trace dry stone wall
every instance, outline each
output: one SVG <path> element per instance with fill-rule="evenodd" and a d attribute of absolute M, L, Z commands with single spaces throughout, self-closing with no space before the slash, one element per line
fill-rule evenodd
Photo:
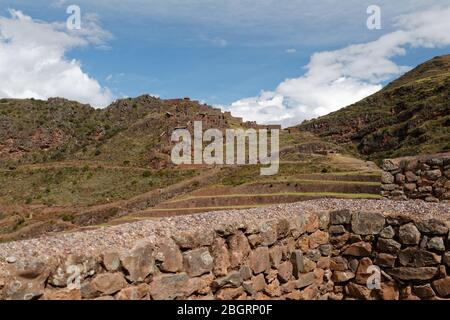
<path fill-rule="evenodd" d="M 256 224 L 223 224 L 208 232 L 195 232 L 185 231 L 174 234 L 171 238 L 163 238 L 155 242 L 140 242 L 131 250 L 112 250 L 96 256 L 69 256 L 62 258 L 31 257 L 25 261 L 10 261 L 1 273 L 0 287 L 2 299 L 216 299 L 281 299 L 304 300 L 331 299 L 335 300 L 350 299 L 450 299 L 450 254 L 449 221 L 432 219 L 427 221 L 415 220 L 408 216 L 388 216 L 375 212 L 352 212 L 348 209 L 330 212 L 300 213 L 292 217 L 263 220 Z"/>
<path fill-rule="evenodd" d="M 382 196 L 391 199 L 399 200 L 416 199 L 421 199 L 429 202 L 450 201 L 450 153 L 441 154 L 417 157 L 409 157 L 384 160 L 382 166 Z"/>

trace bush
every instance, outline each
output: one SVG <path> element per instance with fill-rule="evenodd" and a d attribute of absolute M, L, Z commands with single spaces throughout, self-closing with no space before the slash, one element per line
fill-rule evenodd
<path fill-rule="evenodd" d="M 147 170 L 143 172 L 142 176 L 145 178 L 146 178 L 150 177 L 152 173 L 150 172 L 152 171 Z"/>

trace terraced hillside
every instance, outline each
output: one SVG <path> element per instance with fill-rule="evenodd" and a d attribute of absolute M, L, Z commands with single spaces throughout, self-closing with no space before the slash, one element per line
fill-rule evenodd
<path fill-rule="evenodd" d="M 243 208 L 324 197 L 361 198 L 376 198 L 379 190 L 377 167 L 371 163 L 341 154 L 346 151 L 335 144 L 324 141 L 309 133 L 282 131 L 280 136 L 281 162 L 279 175 L 267 177 L 260 176 L 259 166 L 174 166 L 170 161 L 172 131 L 177 128 L 192 128 L 194 120 L 203 120 L 204 130 L 210 127 L 227 128 L 260 128 L 254 123 L 247 123 L 217 109 L 187 99 L 163 100 L 147 96 L 121 100 L 102 110 L 62 99 L 36 100 L 0 100 L 0 184 L 0 241 L 35 237 L 39 235 L 96 226 L 164 215 L 175 215 L 219 209 Z"/>
<path fill-rule="evenodd" d="M 355 155 L 376 161 L 386 158 L 450 151 L 450 55 L 435 58 L 419 66 L 393 82 L 377 93 L 352 105 L 330 114 L 304 123 L 292 129 L 310 132 L 325 140 L 339 145 Z"/>

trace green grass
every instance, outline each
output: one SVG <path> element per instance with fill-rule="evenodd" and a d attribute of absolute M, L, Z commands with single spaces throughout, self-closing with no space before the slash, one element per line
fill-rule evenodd
<path fill-rule="evenodd" d="M 121 199 L 127 199 L 154 189 L 164 187 L 195 175 L 195 171 L 191 170 L 180 171 L 176 170 L 150 170 L 144 171 L 131 169 L 115 169 L 99 167 L 92 168 L 84 167 L 45 168 L 41 169 L 18 169 L 10 172 L 4 171 L 0 173 L 0 200 L 4 203 L 15 204 L 19 203 L 28 204 L 39 204 L 65 206 L 86 206 L 110 202 Z"/>
<path fill-rule="evenodd" d="M 258 197 L 262 197 L 285 196 L 313 197 L 332 197 L 350 199 L 380 199 L 381 196 L 374 194 L 366 194 L 362 193 L 358 194 L 347 193 L 325 192 L 285 192 L 283 193 L 259 194 L 233 194 L 219 195 L 215 195 L 214 198 L 227 198 Z M 180 198 L 176 200 L 169 201 L 168 203 L 173 203 L 180 202 L 188 200 L 203 199 L 208 199 L 212 196 L 187 196 L 189 197 Z"/>

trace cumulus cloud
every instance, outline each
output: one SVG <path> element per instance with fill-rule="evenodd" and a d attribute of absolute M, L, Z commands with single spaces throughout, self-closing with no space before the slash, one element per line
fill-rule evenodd
<path fill-rule="evenodd" d="M 10 17 L 0 17 L 0 97 L 7 98 L 31 98 L 44 99 L 57 96 L 75 100 L 98 107 L 106 106 L 113 98 L 111 93 L 107 88 L 103 88 L 98 82 L 83 71 L 79 61 L 67 59 L 65 55 L 69 50 L 91 44 L 100 47 L 105 47 L 107 41 L 111 36 L 108 32 L 103 30 L 98 23 L 98 18 L 94 15 L 87 15 L 83 21 L 82 29 L 70 31 L 66 29 L 66 23 L 50 23 L 34 20 L 20 11 L 10 10 Z"/>
<path fill-rule="evenodd" d="M 349 46 L 339 50 L 319 52 L 311 56 L 310 61 L 303 76 L 283 81 L 272 91 L 263 91 L 259 96 L 242 99 L 231 104 L 227 109 L 231 111 L 233 115 L 242 117 L 247 120 L 255 120 L 262 123 L 281 123 L 285 126 L 297 124 L 301 121 L 330 113 L 360 100 L 380 90 L 383 82 L 408 71 L 410 67 L 396 64 L 392 59 L 397 56 L 405 55 L 409 47 L 425 47 L 430 48 L 446 46 L 450 45 L 450 7 L 438 7 L 433 9 L 406 15 L 398 17 L 395 21 L 396 30 L 382 36 L 377 40 L 366 43 Z"/>

